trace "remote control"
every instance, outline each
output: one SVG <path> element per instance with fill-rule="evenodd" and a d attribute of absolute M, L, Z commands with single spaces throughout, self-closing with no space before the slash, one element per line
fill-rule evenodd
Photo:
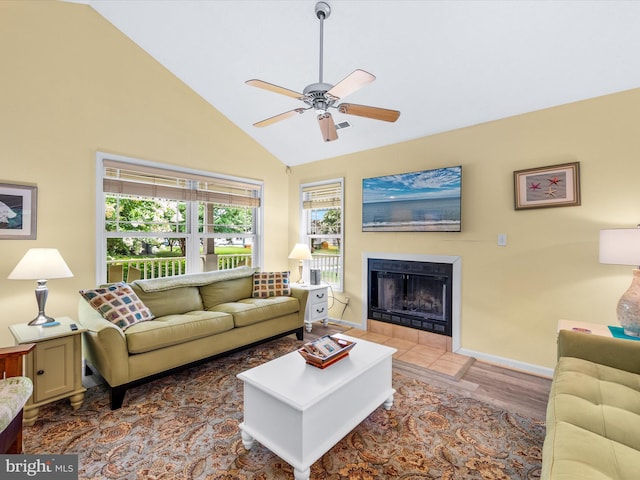
<path fill-rule="evenodd" d="M 77 331 L 78 329 L 77 325 L 74 323 L 70 325 L 70 329 L 73 331 Z"/>

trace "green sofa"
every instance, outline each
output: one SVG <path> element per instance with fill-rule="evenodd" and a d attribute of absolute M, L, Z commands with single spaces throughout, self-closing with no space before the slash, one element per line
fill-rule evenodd
<path fill-rule="evenodd" d="M 264 298 L 253 298 L 253 275 L 256 269 L 240 267 L 235 269 L 147 280 L 136 280 L 129 286 L 156 318 L 137 323 L 123 330 L 104 318 L 84 299 L 80 300 L 78 321 L 87 330 L 83 335 L 83 352 L 88 368 L 97 371 L 110 387 L 112 409 L 120 408 L 127 389 L 158 377 L 208 360 L 214 357 L 279 337 L 295 333 L 299 340 L 303 340 L 304 314 L 309 290 L 291 288 L 291 294 Z"/>
<path fill-rule="evenodd" d="M 547 411 L 546 424 L 547 431 L 544 443 L 541 479 L 583 480 L 608 479 L 640 479 L 640 341 L 612 338 L 560 329 L 558 339 L 558 361 L 554 374 Z"/>

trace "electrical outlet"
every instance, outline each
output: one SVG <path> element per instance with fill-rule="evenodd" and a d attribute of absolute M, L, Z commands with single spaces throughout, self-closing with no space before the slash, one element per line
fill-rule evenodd
<path fill-rule="evenodd" d="M 350 297 L 344 297 L 344 301 L 345 305 L 349 305 L 350 301 Z"/>

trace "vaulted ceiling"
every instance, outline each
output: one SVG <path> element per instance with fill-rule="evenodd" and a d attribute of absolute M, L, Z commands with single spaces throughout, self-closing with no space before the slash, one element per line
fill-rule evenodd
<path fill-rule="evenodd" d="M 89 5 L 286 165 L 291 166 L 413 139 L 554 106 L 640 87 L 640 1 L 513 1 L 327 0 L 332 12 L 324 23 L 324 82 L 335 84 L 358 68 L 376 75 L 376 80 L 348 96 L 347 102 L 400 110 L 401 117 L 393 124 L 331 111 L 336 124 L 347 119 L 352 127 L 338 130 L 339 140 L 325 143 L 312 110 L 263 128 L 255 128 L 252 123 L 305 105 L 296 99 L 246 85 L 245 80 L 257 78 L 301 93 L 305 86 L 319 81 L 319 21 L 315 13 L 316 0 L 70 0 Z"/>

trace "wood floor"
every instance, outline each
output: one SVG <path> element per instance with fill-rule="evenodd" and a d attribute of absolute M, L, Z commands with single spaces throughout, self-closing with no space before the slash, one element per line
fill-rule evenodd
<path fill-rule="evenodd" d="M 551 379 L 537 376 L 478 361 L 474 362 L 459 380 L 438 373 L 416 365 L 394 359 L 394 370 L 430 384 L 458 392 L 486 402 L 508 411 L 520 414 L 544 422 L 548 397 L 551 383 Z M 312 332 L 305 332 L 305 340 L 310 340 L 328 334 L 343 332 L 347 329 L 339 325 L 330 323 L 326 328 L 320 323 L 314 323 Z"/>

